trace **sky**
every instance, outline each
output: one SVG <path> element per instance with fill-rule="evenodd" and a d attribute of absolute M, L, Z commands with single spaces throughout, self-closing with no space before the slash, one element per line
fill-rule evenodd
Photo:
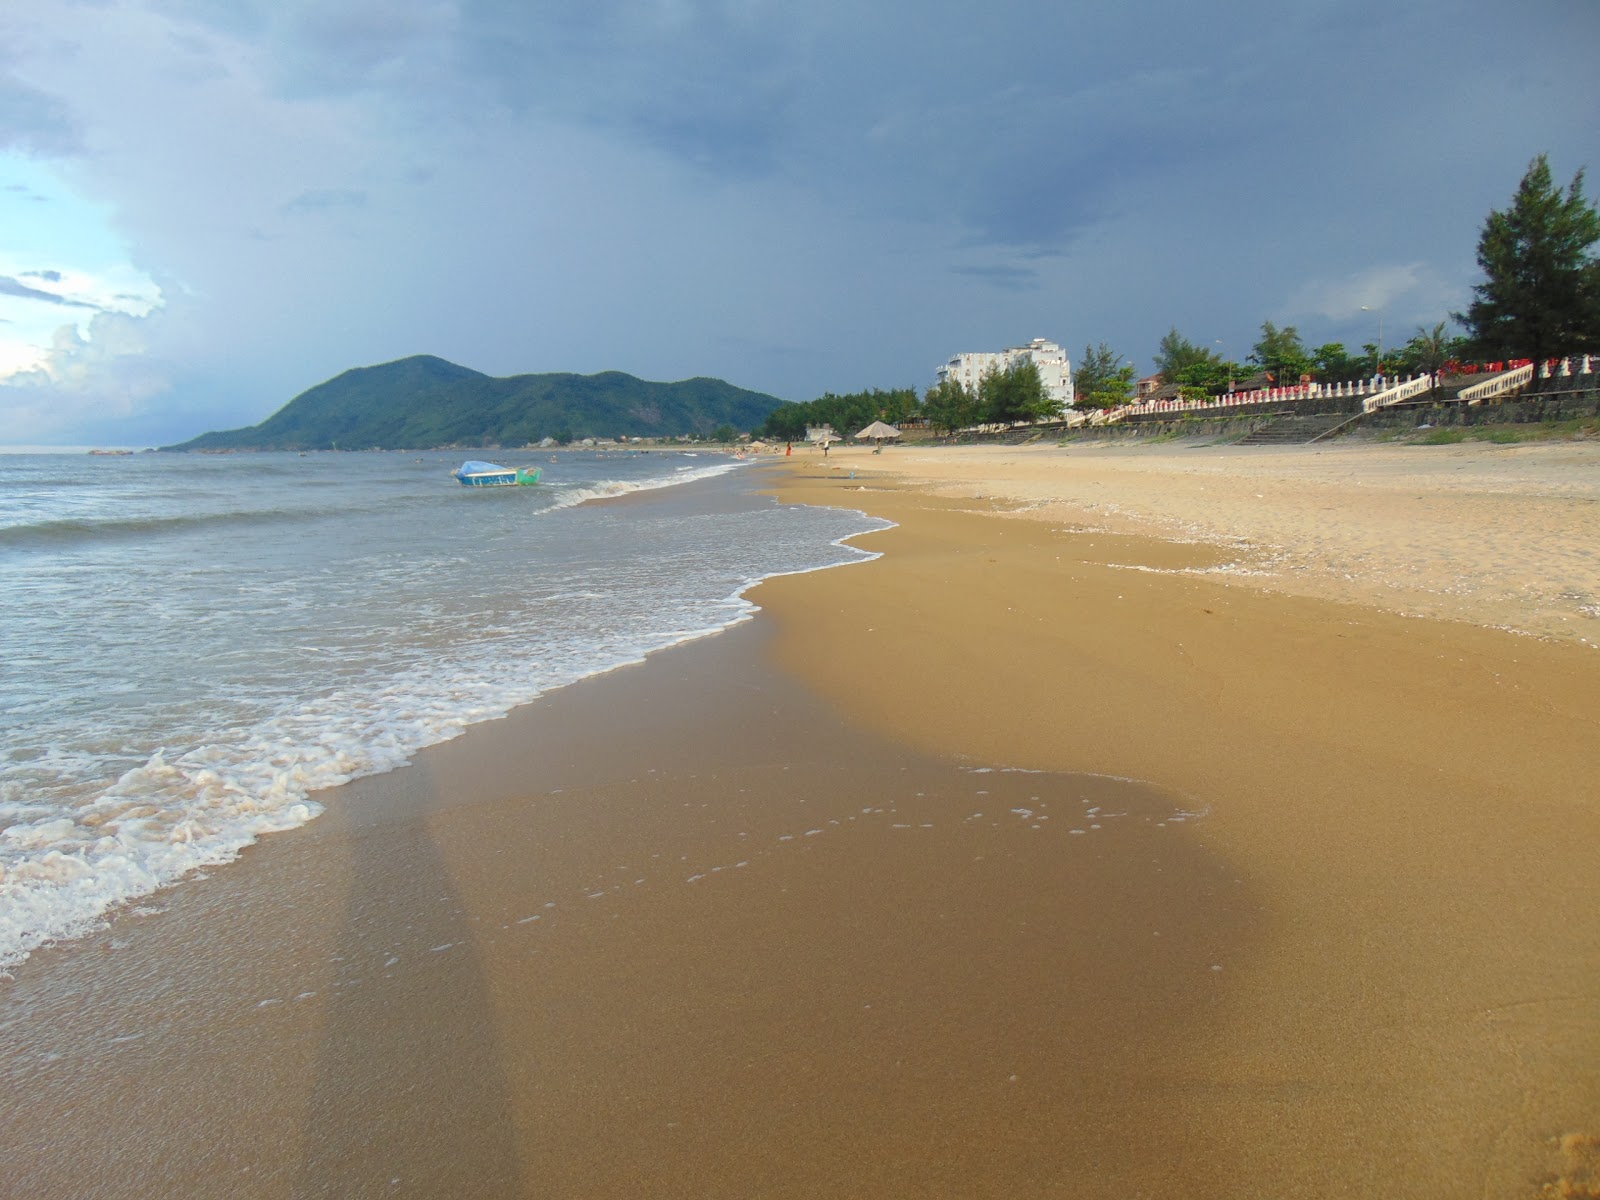
<path fill-rule="evenodd" d="M 1563 186 L 1583 167 L 1600 171 L 1600 4 L 1593 0 L 1295 0 L 1056 2 L 1013 0 L 8 0 L 0 9 L 0 444 L 158 445 L 259 422 L 300 392 L 347 369 L 427 352 L 492 375 L 619 370 L 657 381 L 710 375 L 791 401 L 872 387 L 928 387 L 951 354 L 1055 339 L 1073 355 L 1105 341 L 1144 373 L 1167 330 L 1242 361 L 1266 320 L 1298 327 L 1307 344 L 1400 342 L 1470 302 L 1478 233 L 1541 152 Z"/>

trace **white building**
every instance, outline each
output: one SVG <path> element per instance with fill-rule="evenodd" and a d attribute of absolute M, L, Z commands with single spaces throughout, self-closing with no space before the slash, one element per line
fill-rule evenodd
<path fill-rule="evenodd" d="M 984 374 L 993 369 L 1004 371 L 1024 361 L 1032 361 L 1037 368 L 1047 395 L 1065 407 L 1073 406 L 1075 399 L 1070 362 L 1061 346 L 1047 339 L 1037 338 L 1025 346 L 1011 348 L 998 352 L 970 352 L 958 354 L 937 369 L 940 383 L 950 378 L 960 383 L 968 392 L 976 394 Z"/>

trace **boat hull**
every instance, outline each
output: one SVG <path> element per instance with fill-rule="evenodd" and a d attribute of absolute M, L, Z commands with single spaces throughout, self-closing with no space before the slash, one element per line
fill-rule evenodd
<path fill-rule="evenodd" d="M 539 483 L 542 476 L 542 467 L 531 470 L 523 468 L 505 468 L 492 464 L 474 462 L 465 464 L 452 475 L 464 486 L 474 487 L 528 486 Z"/>

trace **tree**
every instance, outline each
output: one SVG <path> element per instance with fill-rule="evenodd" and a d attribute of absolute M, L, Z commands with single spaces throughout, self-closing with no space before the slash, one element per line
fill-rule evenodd
<path fill-rule="evenodd" d="M 1261 325 L 1261 336 L 1253 348 L 1249 360 L 1259 365 L 1281 386 L 1298 381 L 1300 375 L 1310 373 L 1314 361 L 1303 345 L 1297 327 L 1289 326 L 1279 329 L 1269 319 Z"/>
<path fill-rule="evenodd" d="M 1419 327 L 1414 335 L 1395 355 L 1397 369 L 1433 374 L 1439 372 L 1447 363 L 1460 357 L 1464 348 L 1462 338 L 1448 336 L 1446 332 L 1447 322 L 1441 321 L 1430 329 Z"/>
<path fill-rule="evenodd" d="M 793 402 L 786 402 L 769 414 L 759 431 L 761 436 L 776 440 L 793 441 L 804 437 L 807 420 L 807 405 Z"/>
<path fill-rule="evenodd" d="M 1014 400 L 1023 420 L 1040 421 L 1061 417 L 1063 409 L 1062 403 L 1050 394 L 1044 385 L 1041 373 L 1036 363 L 1028 360 L 1014 365 L 1011 371 L 1013 378 Z"/>
<path fill-rule="evenodd" d="M 1316 348 L 1311 354 L 1313 372 L 1322 383 L 1341 383 L 1359 379 L 1367 374 L 1366 365 L 1361 360 L 1351 357 L 1343 343 L 1328 343 Z"/>
<path fill-rule="evenodd" d="M 947 378 L 927 391 L 924 402 L 924 411 L 930 425 L 934 430 L 948 434 L 977 422 L 977 406 L 974 399 L 958 380 Z"/>
<path fill-rule="evenodd" d="M 917 415 L 919 408 L 917 393 L 914 388 L 900 388 L 885 390 L 874 388 L 870 394 L 877 406 L 878 418 L 890 424 L 899 424 Z"/>
<path fill-rule="evenodd" d="M 980 419 L 987 423 L 1006 424 L 1043 419 L 1060 413 L 1060 404 L 1046 393 L 1037 365 L 1030 360 L 1023 360 L 1003 369 L 996 365 L 987 371 L 980 382 L 979 393 Z"/>
<path fill-rule="evenodd" d="M 1155 369 L 1167 383 L 1177 382 L 1184 371 L 1199 364 L 1220 362 L 1219 357 L 1210 350 L 1191 342 L 1180 334 L 1174 326 L 1161 340 L 1154 361 Z"/>
<path fill-rule="evenodd" d="M 917 393 L 911 388 L 885 390 L 874 388 L 868 391 L 840 395 L 829 392 L 810 402 L 782 404 L 770 414 L 757 432 L 764 437 L 791 441 L 803 438 L 807 426 L 828 425 L 841 434 L 848 434 L 880 419 L 896 424 L 918 413 Z"/>
<path fill-rule="evenodd" d="M 1109 409 L 1126 403 L 1131 399 L 1135 367 L 1122 364 L 1122 356 L 1107 343 L 1102 342 L 1097 346 L 1087 345 L 1073 377 L 1076 406 L 1082 408 Z"/>
<path fill-rule="evenodd" d="M 1546 156 L 1542 153 L 1530 163 L 1509 209 L 1491 211 L 1480 236 L 1477 259 L 1486 281 L 1474 287 L 1475 298 L 1465 314 L 1453 314 L 1469 331 L 1475 352 L 1487 358 L 1528 358 L 1537 362 L 1592 350 L 1600 341 L 1600 266 L 1590 249 L 1600 240 L 1600 215 L 1582 196 L 1583 170 L 1578 171 L 1565 193 L 1553 184 Z"/>
<path fill-rule="evenodd" d="M 1241 374 L 1237 364 L 1212 356 L 1203 360 L 1197 361 L 1182 369 L 1175 379 L 1168 381 L 1180 384 L 1186 397 L 1200 397 L 1218 394 L 1228 390 L 1229 385 Z"/>

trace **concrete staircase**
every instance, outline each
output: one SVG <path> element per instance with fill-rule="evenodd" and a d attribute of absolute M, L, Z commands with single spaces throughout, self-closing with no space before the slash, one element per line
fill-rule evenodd
<path fill-rule="evenodd" d="M 1002 435 L 1000 441 L 1002 445 L 1016 446 L 1025 445 L 1040 440 L 1044 435 L 1042 430 L 1036 427 L 1026 427 L 1021 429 L 1014 430 Z"/>
<path fill-rule="evenodd" d="M 1240 440 L 1236 445 L 1304 445 L 1318 440 L 1341 426 L 1357 419 L 1351 413 L 1339 414 L 1299 415 L 1286 414 L 1273 416 L 1265 423 Z"/>

